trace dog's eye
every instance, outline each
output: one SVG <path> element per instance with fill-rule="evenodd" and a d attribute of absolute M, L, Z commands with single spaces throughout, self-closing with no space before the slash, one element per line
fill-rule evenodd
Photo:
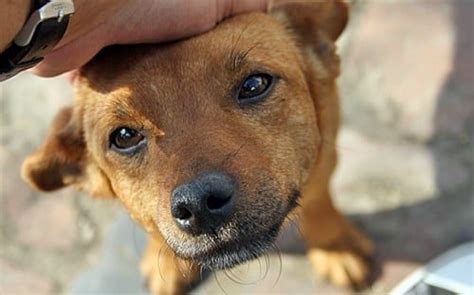
<path fill-rule="evenodd" d="M 119 152 L 126 153 L 133 153 L 140 145 L 145 139 L 144 135 L 143 135 L 137 130 L 125 127 L 121 127 L 112 132 L 110 136 L 110 141 L 111 147 Z"/>
<path fill-rule="evenodd" d="M 265 98 L 271 88 L 274 79 L 271 75 L 262 73 L 260 74 L 254 74 L 247 77 L 242 83 L 239 90 L 238 97 L 238 101 L 241 103 L 252 103 L 257 102 Z"/>

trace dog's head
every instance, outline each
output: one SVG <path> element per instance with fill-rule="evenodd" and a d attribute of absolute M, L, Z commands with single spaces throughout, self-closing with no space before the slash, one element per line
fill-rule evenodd
<path fill-rule="evenodd" d="M 105 50 L 82 70 L 76 84 L 76 101 L 74 106 L 59 113 L 43 146 L 25 161 L 23 173 L 28 182 L 38 189 L 48 191 L 72 185 L 87 191 L 94 196 L 117 197 L 129 211 L 131 216 L 151 232 L 159 231 L 178 256 L 214 268 L 229 267 L 257 256 L 271 245 L 287 215 L 297 204 L 301 188 L 319 156 L 318 152 L 324 136 L 329 136 L 337 123 L 337 114 L 334 110 L 335 80 L 338 74 L 338 60 L 334 50 L 334 42 L 344 28 L 347 18 L 347 7 L 339 1 L 300 1 L 275 7 L 270 14 L 253 13 L 228 19 L 208 33 L 179 42 L 157 46 L 148 45 L 116 47 Z"/>

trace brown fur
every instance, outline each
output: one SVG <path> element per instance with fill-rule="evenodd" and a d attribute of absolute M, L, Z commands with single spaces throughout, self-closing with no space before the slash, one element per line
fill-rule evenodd
<path fill-rule="evenodd" d="M 244 250 L 252 237 L 262 236 L 267 237 L 258 248 L 249 248 L 249 256 L 242 261 L 257 255 L 271 244 L 278 229 L 295 206 L 301 191 L 301 223 L 308 250 L 308 255 L 318 274 L 339 285 L 358 287 L 365 285 L 369 271 L 366 259 L 372 254 L 372 244 L 339 214 L 330 200 L 329 182 L 336 163 L 336 152 L 333 146 L 339 124 L 338 96 L 335 81 L 340 70 L 334 43 L 347 23 L 347 7 L 341 1 L 299 1 L 291 4 L 276 5 L 271 14 L 251 13 L 226 20 L 208 33 L 182 41 L 162 46 L 145 45 L 109 48 L 83 69 L 76 84 L 76 101 L 73 107 L 60 112 L 43 147 L 25 161 L 23 173 L 26 180 L 39 190 L 53 190 L 71 184 L 98 197 L 115 197 L 121 201 L 136 221 L 143 225 L 152 238 L 143 260 L 142 269 L 155 293 L 180 293 L 197 278 L 198 268 L 193 262 L 203 257 L 212 260 L 217 253 L 234 251 L 232 241 L 238 240 Z M 182 232 L 173 222 L 170 212 L 170 194 L 173 188 L 203 172 L 218 168 L 235 176 L 239 185 L 239 199 L 232 219 L 212 237 L 206 234 L 192 237 Z M 249 74 L 262 71 L 272 73 L 280 78 L 266 101 L 256 105 L 241 107 L 236 104 L 233 94 L 236 85 Z M 144 151 L 131 157 L 120 155 L 108 148 L 109 133 L 121 125 L 141 130 L 148 140 Z M 160 262 L 161 273 L 168 277 L 163 279 L 156 263 L 161 247 L 170 247 L 172 251 L 162 251 Z M 176 261 L 190 269 L 188 277 L 181 277 Z"/>

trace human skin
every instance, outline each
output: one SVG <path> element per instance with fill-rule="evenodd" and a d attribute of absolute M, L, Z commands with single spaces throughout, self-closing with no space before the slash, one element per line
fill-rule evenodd
<path fill-rule="evenodd" d="M 209 30 L 226 17 L 254 10 L 265 11 L 269 0 L 206 0 L 194 1 L 178 0 L 174 1 L 160 0 L 98 0 L 94 1 L 80 0 L 74 0 L 75 13 L 71 20 L 65 35 L 52 52 L 45 56 L 44 60 L 31 71 L 42 77 L 52 77 L 78 68 L 85 64 L 99 51 L 106 46 L 114 44 L 154 43 L 174 40 L 198 34 Z M 0 52 L 7 48 L 21 28 L 29 15 L 31 0 L 0 0 Z"/>

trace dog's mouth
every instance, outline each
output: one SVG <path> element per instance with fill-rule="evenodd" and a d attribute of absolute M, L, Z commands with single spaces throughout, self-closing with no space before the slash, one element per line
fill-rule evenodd
<path fill-rule="evenodd" d="M 192 261 L 203 267 L 210 269 L 224 269 L 231 268 L 237 265 L 256 258 L 272 248 L 277 237 L 281 226 L 283 222 L 283 219 L 265 232 L 223 242 L 210 242 L 214 245 L 205 251 L 201 251 L 194 249 L 190 251 L 181 251 L 184 249 L 179 249 L 175 251 L 178 256 L 184 259 Z M 210 240 L 215 240 L 217 237 L 210 237 Z"/>
<path fill-rule="evenodd" d="M 232 230 L 228 231 L 225 229 L 219 232 L 201 237 L 200 242 L 187 245 L 182 243 L 178 245 L 170 243 L 176 255 L 183 259 L 191 261 L 203 267 L 210 269 L 225 269 L 230 268 L 250 260 L 258 258 L 265 252 L 274 248 L 274 243 L 285 220 L 288 215 L 298 204 L 299 192 L 295 192 L 290 198 L 288 203 L 280 213 L 276 223 L 263 229 L 256 224 L 240 224 L 238 232 Z M 259 227 L 259 231 L 254 229 Z"/>

